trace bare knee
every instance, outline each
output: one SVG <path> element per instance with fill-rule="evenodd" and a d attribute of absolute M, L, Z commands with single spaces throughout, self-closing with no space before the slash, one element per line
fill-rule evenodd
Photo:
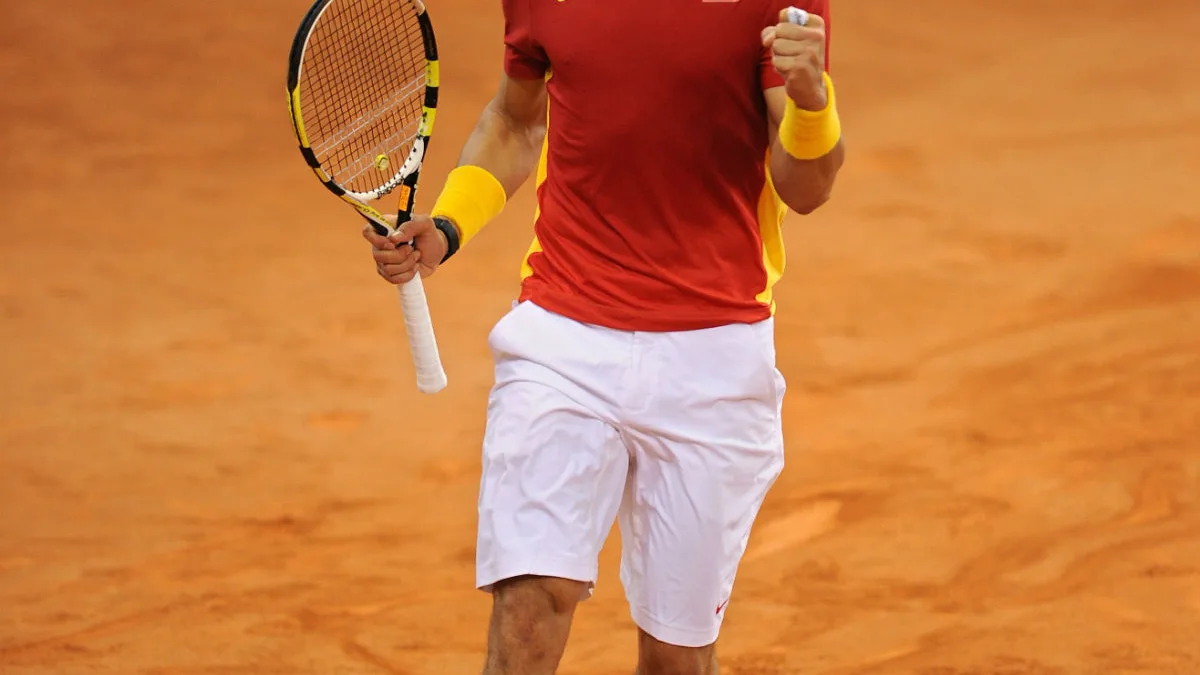
<path fill-rule="evenodd" d="M 661 642 L 643 631 L 639 630 L 639 658 L 637 675 L 717 675 L 718 669 L 715 652 L 715 644 L 699 647 L 682 647 Z"/>
<path fill-rule="evenodd" d="M 556 616 L 571 616 L 586 590 L 587 585 L 583 582 L 551 577 L 531 576 L 520 576 L 498 582 L 493 587 L 494 612 L 502 614 L 528 616 L 532 618 L 552 618 Z"/>
<path fill-rule="evenodd" d="M 549 675 L 555 672 L 564 650 L 575 608 L 586 589 L 586 583 L 547 577 L 523 576 L 496 583 L 493 588 L 493 609 L 489 631 L 487 664 L 484 671 L 485 675 Z"/>

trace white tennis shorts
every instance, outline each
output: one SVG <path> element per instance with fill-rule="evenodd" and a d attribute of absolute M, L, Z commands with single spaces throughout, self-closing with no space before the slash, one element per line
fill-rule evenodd
<path fill-rule="evenodd" d="M 715 642 L 754 519 L 784 464 L 781 418 L 785 382 L 776 368 L 772 320 L 684 332 L 626 332 L 579 323 L 524 301 L 499 321 L 488 338 L 496 362 L 484 443 L 477 548 L 477 586 L 487 592 L 496 582 L 522 575 L 550 576 L 588 582 L 588 596 L 597 577 L 599 551 L 617 518 L 622 532 L 621 577 L 635 623 L 658 641 L 694 648 Z"/>

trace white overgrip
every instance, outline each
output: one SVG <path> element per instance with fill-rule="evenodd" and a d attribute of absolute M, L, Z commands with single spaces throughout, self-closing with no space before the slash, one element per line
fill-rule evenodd
<path fill-rule="evenodd" d="M 442 364 L 435 335 L 428 303 L 421 277 L 418 273 L 412 280 L 398 286 L 401 306 L 416 372 L 418 390 L 426 394 L 436 394 L 447 386 L 447 377 Z"/>

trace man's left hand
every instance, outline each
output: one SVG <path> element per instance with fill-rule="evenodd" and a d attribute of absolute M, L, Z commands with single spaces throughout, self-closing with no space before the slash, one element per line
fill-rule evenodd
<path fill-rule="evenodd" d="M 780 24 L 763 29 L 762 38 L 764 46 L 772 51 L 773 65 L 784 79 L 787 94 L 798 108 L 816 112 L 824 109 L 829 101 L 824 79 L 826 46 L 825 24 L 820 16 L 809 12 L 807 24 L 802 26 L 788 22 L 788 9 L 783 9 L 779 17 Z"/>

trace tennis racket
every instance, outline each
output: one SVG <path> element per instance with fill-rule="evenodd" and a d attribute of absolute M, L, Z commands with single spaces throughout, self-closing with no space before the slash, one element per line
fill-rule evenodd
<path fill-rule="evenodd" d="M 395 233 L 374 203 L 398 190 L 398 226 L 411 219 L 419 177 L 435 121 L 439 79 L 438 53 L 432 25 L 422 0 L 317 0 L 304 17 L 291 46 L 287 82 L 291 119 L 302 157 L 327 189 L 354 207 L 381 236 Z M 447 384 L 424 289 L 420 274 L 398 288 L 419 391 L 429 394 L 440 392 Z"/>

